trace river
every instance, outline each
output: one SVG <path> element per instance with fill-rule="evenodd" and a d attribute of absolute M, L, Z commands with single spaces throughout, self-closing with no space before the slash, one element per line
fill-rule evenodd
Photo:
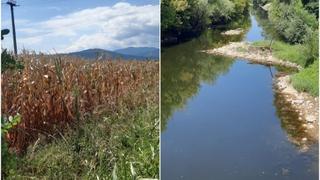
<path fill-rule="evenodd" d="M 255 17 L 250 15 L 250 25 L 243 35 L 228 37 L 221 36 L 219 31 L 209 29 L 199 37 L 178 45 L 162 48 L 161 57 L 161 112 L 162 116 L 161 151 L 161 180 L 168 180 L 182 179 L 191 180 L 268 180 L 272 179 L 301 180 L 312 180 L 318 178 L 318 144 L 313 142 L 302 144 L 298 141 L 305 136 L 304 130 L 296 115 L 289 109 L 272 89 L 272 76 L 277 72 L 277 68 L 251 64 L 246 61 L 218 56 L 208 55 L 198 51 L 221 46 L 231 41 L 252 41 L 264 39 L 264 34 Z"/>

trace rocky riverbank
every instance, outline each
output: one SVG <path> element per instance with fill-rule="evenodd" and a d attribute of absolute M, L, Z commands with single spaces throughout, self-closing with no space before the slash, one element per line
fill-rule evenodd
<path fill-rule="evenodd" d="M 298 92 L 298 91 L 294 89 L 290 82 L 290 75 L 285 75 L 278 73 L 274 80 L 274 88 L 283 98 L 286 103 L 290 105 L 293 111 L 298 114 L 298 120 L 301 121 L 304 130 L 307 137 L 301 137 L 298 141 L 295 137 L 295 141 L 303 145 L 302 151 L 307 149 L 305 143 L 312 141 L 318 141 L 318 137 L 319 135 L 318 131 L 319 127 L 318 125 L 319 109 L 319 98 L 311 96 L 310 94 Z M 202 51 L 207 53 L 212 54 L 227 56 L 234 58 L 238 58 L 241 60 L 247 60 L 251 62 L 266 65 L 274 65 L 287 67 L 299 70 L 303 68 L 297 64 L 279 59 L 273 56 L 271 51 L 269 49 L 256 47 L 252 46 L 250 42 L 232 42 L 227 45 L 219 48 L 208 50 Z"/>
<path fill-rule="evenodd" d="M 230 30 L 220 33 L 223 35 L 238 35 L 244 32 L 244 30 L 240 28 L 236 28 L 238 29 Z"/>
<path fill-rule="evenodd" d="M 290 75 L 284 75 L 278 74 L 275 79 L 274 84 L 274 86 L 275 90 L 283 96 L 285 101 L 290 104 L 290 105 L 298 115 L 298 120 L 301 121 L 302 125 L 303 126 L 305 130 L 304 130 L 308 137 L 301 137 L 301 142 L 312 140 L 318 141 L 318 137 L 319 135 L 318 131 L 319 127 L 318 125 L 319 109 L 319 97 L 314 97 L 308 94 L 309 93 L 299 92 L 291 85 L 290 80 Z"/>
<path fill-rule="evenodd" d="M 250 44 L 252 43 L 246 42 L 232 42 L 227 45 L 222 47 L 203 51 L 204 52 L 211 54 L 221 55 L 228 56 L 234 58 L 238 58 L 260 64 L 269 65 L 276 65 L 283 66 L 291 68 L 302 69 L 302 67 L 294 63 L 282 60 L 279 59 L 273 56 L 270 50 L 263 48 L 255 47 Z"/>

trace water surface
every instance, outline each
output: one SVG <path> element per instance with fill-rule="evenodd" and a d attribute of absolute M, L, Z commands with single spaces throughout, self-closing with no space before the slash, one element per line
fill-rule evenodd
<path fill-rule="evenodd" d="M 260 65 L 250 64 L 246 61 L 210 55 L 198 51 L 200 50 L 220 46 L 230 41 L 239 41 L 244 40 L 251 41 L 263 39 L 263 30 L 252 15 L 250 29 L 243 35 L 225 38 L 216 31 L 208 30 L 199 37 L 182 44 L 162 49 L 162 98 L 161 172 L 161 179 L 165 180 L 184 179 L 196 180 L 201 179 L 234 180 L 252 180 L 288 179 L 292 180 L 318 179 L 318 153 L 317 144 L 309 145 L 309 150 L 301 152 L 301 144 L 293 143 L 292 139 L 300 139 L 305 135 L 301 129 L 301 123 L 290 124 L 290 120 L 297 122 L 297 117 L 290 109 L 282 110 L 278 106 L 283 106 L 272 88 L 272 74 L 276 73 L 276 69 Z"/>

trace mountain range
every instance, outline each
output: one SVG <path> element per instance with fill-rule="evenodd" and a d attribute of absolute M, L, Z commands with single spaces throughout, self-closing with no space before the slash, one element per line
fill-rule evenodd
<path fill-rule="evenodd" d="M 158 48 L 150 47 L 127 47 L 129 48 L 118 49 L 113 51 L 95 48 L 96 49 L 88 49 L 80 51 L 68 53 L 67 55 L 74 56 L 86 59 L 115 59 L 136 60 L 148 60 L 146 59 L 153 60 L 159 60 L 159 50 Z"/>

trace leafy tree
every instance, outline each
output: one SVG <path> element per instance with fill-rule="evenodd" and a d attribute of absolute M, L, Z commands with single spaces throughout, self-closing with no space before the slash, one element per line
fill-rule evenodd
<path fill-rule="evenodd" d="M 233 14 L 235 10 L 235 4 L 233 3 L 229 0 L 218 0 L 216 1 L 210 0 L 209 3 L 210 19 L 211 17 L 212 23 L 218 23 L 220 22 L 225 23 L 231 20 Z"/>
<path fill-rule="evenodd" d="M 163 0 L 161 4 L 161 30 L 164 31 L 165 31 L 174 27 L 177 22 L 176 21 L 176 12 L 173 6 L 171 5 L 169 0 Z"/>
<path fill-rule="evenodd" d="M 197 36 L 206 29 L 208 25 L 213 24 L 225 24 L 229 23 L 234 19 L 238 19 L 242 17 L 244 13 L 248 10 L 249 4 L 249 0 L 163 0 L 161 4 L 161 35 L 162 40 L 170 39 L 170 37 L 175 38 L 179 40 L 183 40 L 192 37 Z"/>
<path fill-rule="evenodd" d="M 317 27 L 317 21 L 315 17 L 307 12 L 303 7 L 302 3 L 299 1 L 293 1 L 288 3 L 287 1 L 282 2 L 279 0 L 274 0 L 272 4 L 271 10 L 269 14 L 269 18 L 271 22 L 274 26 L 280 36 L 286 41 L 293 44 L 298 43 L 303 43 L 305 38 L 305 34 L 310 31 L 314 31 Z"/>
<path fill-rule="evenodd" d="M 163 0 L 161 4 L 161 27 L 162 39 L 166 39 L 166 38 L 171 36 L 180 39 L 185 39 L 197 35 L 206 28 L 209 22 L 208 19 L 209 16 L 207 12 L 206 2 L 198 0 L 180 0 L 182 1 L 174 0 Z"/>
<path fill-rule="evenodd" d="M 302 3 L 304 7 L 309 13 L 314 15 L 314 17 L 315 15 L 318 20 L 319 16 L 319 4 L 318 0 L 302 0 Z"/>
<path fill-rule="evenodd" d="M 305 41 L 304 46 L 305 48 L 304 53 L 307 57 L 307 61 L 305 66 L 308 66 L 314 63 L 314 61 L 318 60 L 319 54 L 318 55 L 319 51 L 319 35 L 317 31 L 308 31 L 305 37 Z"/>

